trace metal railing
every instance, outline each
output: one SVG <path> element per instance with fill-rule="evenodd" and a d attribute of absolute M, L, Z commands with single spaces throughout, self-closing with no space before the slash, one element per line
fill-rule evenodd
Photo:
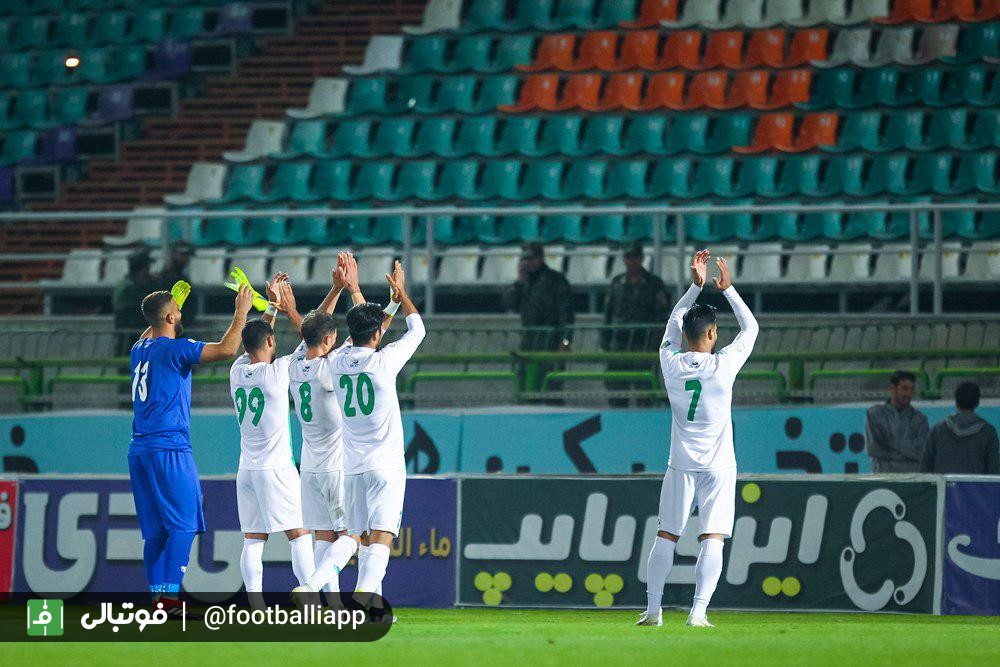
<path fill-rule="evenodd" d="M 930 214 L 933 233 L 931 244 L 934 260 L 932 313 L 941 314 L 943 307 L 942 254 L 943 250 L 942 213 L 1000 211 L 999 201 L 986 203 L 952 202 L 933 203 L 929 202 L 897 203 L 760 205 L 736 206 L 715 205 L 701 206 L 646 205 L 564 206 L 443 206 L 354 209 L 311 208 L 305 209 L 265 208 L 235 212 L 242 218 L 323 218 L 336 219 L 384 217 L 401 217 L 404 221 L 402 233 L 402 254 L 406 271 L 410 271 L 414 247 L 414 224 L 426 224 L 426 254 L 432 267 L 436 253 L 434 228 L 437 218 L 466 216 L 585 215 L 654 215 L 652 270 L 657 274 L 665 243 L 661 233 L 668 216 L 674 220 L 678 271 L 674 287 L 679 298 L 688 282 L 688 252 L 686 216 L 697 215 L 808 213 L 859 213 L 872 212 L 907 213 L 910 220 L 910 250 L 909 307 L 911 316 L 919 313 L 919 288 L 920 216 Z M 0 222 L 37 221 L 147 220 L 154 222 L 197 218 L 207 220 L 234 217 L 234 210 L 177 209 L 156 212 L 122 211 L 0 212 Z M 66 254 L 0 254 L 0 262 L 23 261 L 49 261 L 65 259 Z M 424 285 L 424 310 L 432 314 L 435 309 L 435 278 L 431 270 Z M 3 282 L 0 288 L 8 289 L 45 287 L 41 282 Z M 171 243 L 169 224 L 162 224 L 161 246 L 166 251 Z M 815 254 L 815 248 L 803 247 L 782 251 L 782 254 Z M 857 249 L 827 248 L 825 254 L 855 254 Z M 767 251 L 756 250 L 752 246 L 739 254 L 746 256 L 772 254 Z M 873 248 L 872 253 L 879 254 L 879 248 Z"/>

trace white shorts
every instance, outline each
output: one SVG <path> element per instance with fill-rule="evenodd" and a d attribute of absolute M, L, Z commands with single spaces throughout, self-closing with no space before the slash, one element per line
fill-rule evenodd
<path fill-rule="evenodd" d="M 345 507 L 345 486 L 343 469 L 333 471 L 301 471 L 301 501 L 304 529 L 320 531 L 344 531 L 347 527 Z"/>
<path fill-rule="evenodd" d="M 405 467 L 397 470 L 387 469 L 367 471 L 362 473 L 345 475 L 348 522 L 348 532 L 353 535 L 360 535 L 367 531 L 385 531 L 397 536 L 400 528 L 405 491 L 406 477 Z"/>
<path fill-rule="evenodd" d="M 734 523 L 736 482 L 737 472 L 735 468 L 713 471 L 686 472 L 667 467 L 662 484 L 659 505 L 659 530 L 678 536 L 682 535 L 694 508 L 698 508 L 699 534 L 716 533 L 731 537 Z"/>
<path fill-rule="evenodd" d="M 242 533 L 274 533 L 303 527 L 300 484 L 298 472 L 293 465 L 284 468 L 263 470 L 239 470 L 237 476 L 237 502 L 240 525 Z"/>

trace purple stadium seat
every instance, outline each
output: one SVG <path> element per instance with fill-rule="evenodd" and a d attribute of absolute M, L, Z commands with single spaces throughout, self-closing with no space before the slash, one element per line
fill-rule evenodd
<path fill-rule="evenodd" d="M 211 35 L 216 37 L 243 34 L 252 32 L 252 11 L 248 4 L 234 2 L 221 7 L 218 16 L 218 21 Z"/>
<path fill-rule="evenodd" d="M 14 190 L 14 170 L 7 168 L 0 168 L 0 203 L 6 203 L 11 202 L 15 199 Z"/>
<path fill-rule="evenodd" d="M 133 88 L 129 85 L 111 86 L 103 89 L 98 93 L 97 108 L 91 120 L 95 123 L 108 123 L 127 119 L 133 117 Z"/>
<path fill-rule="evenodd" d="M 161 43 L 155 54 L 154 65 L 146 78 L 152 80 L 161 80 L 177 78 L 187 73 L 190 69 L 192 60 L 190 47 L 188 43 L 167 40 Z"/>
<path fill-rule="evenodd" d="M 34 158 L 23 163 L 27 165 L 38 165 L 59 163 L 72 161 L 76 159 L 76 128 L 72 126 L 50 128 L 46 130 L 41 142 L 41 148 Z"/>

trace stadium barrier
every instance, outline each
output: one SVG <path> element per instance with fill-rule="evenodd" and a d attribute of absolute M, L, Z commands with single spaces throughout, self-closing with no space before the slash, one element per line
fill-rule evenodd
<path fill-rule="evenodd" d="M 1000 479 L 963 476 L 741 476 L 738 483 L 735 531 L 726 544 L 724 573 L 713 601 L 713 608 L 779 611 L 845 611 L 1000 615 L 1000 555 L 995 532 L 1000 519 Z M 386 596 L 394 606 L 447 607 L 635 608 L 645 605 L 645 561 L 657 529 L 658 476 L 630 476 L 409 478 L 402 527 L 395 542 L 385 584 Z M 0 592 L 58 591 L 67 594 L 115 590 L 143 590 L 142 546 L 127 477 L 27 476 L 0 480 Z M 235 596 L 242 587 L 239 562 L 242 540 L 236 515 L 234 477 L 203 479 L 208 531 L 196 539 L 184 584 L 186 592 L 202 602 L 221 602 L 216 594 Z M 693 517 L 679 543 L 663 601 L 668 605 L 688 606 L 693 592 L 698 518 Z M 271 591 L 290 590 L 294 584 L 286 539 L 276 535 L 265 549 L 265 589 Z M 354 584 L 354 569 L 349 566 L 341 583 L 347 589 Z"/>
<path fill-rule="evenodd" d="M 670 430 L 670 413 L 663 410 L 559 410 L 533 411 L 527 408 L 519 411 L 403 412 L 407 468 L 411 474 L 494 473 L 575 474 L 582 473 L 623 474 L 664 471 L 666 465 Z M 818 473 L 868 473 L 871 469 L 865 450 L 865 406 L 812 407 L 802 406 L 783 408 L 737 408 L 733 412 L 737 462 L 742 472 L 763 474 Z M 0 418 L 0 473 L 127 474 L 126 453 L 132 426 L 131 412 L 97 411 L 31 414 Z M 191 431 L 194 454 L 200 472 L 205 475 L 235 474 L 239 456 L 239 432 L 234 413 L 230 410 L 196 410 L 192 416 Z M 951 405 L 919 406 L 932 425 L 955 411 Z M 1000 424 L 1000 405 L 982 405 L 978 413 L 992 424 Z M 298 420 L 291 419 L 293 451 L 297 458 L 301 441 Z"/>

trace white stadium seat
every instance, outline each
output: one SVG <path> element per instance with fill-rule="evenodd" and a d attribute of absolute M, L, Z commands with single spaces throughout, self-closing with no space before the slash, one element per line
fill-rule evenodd
<path fill-rule="evenodd" d="M 836 283 L 849 283 L 857 281 L 864 281 L 870 279 L 870 261 L 872 250 L 870 244 L 842 244 L 836 249 L 845 252 L 834 254 L 831 261 L 829 280 Z"/>
<path fill-rule="evenodd" d="M 227 276 L 226 265 L 226 251 L 222 248 L 202 248 L 196 250 L 189 263 L 188 272 L 190 281 L 193 286 L 216 286 L 221 284 Z"/>
<path fill-rule="evenodd" d="M 963 280 L 975 282 L 992 281 L 1000 279 L 1000 243 L 978 242 L 973 244 L 967 253 L 967 260 L 965 270 L 962 276 Z"/>
<path fill-rule="evenodd" d="M 748 254 L 743 256 L 743 262 L 739 276 L 740 282 L 755 283 L 771 283 L 780 281 L 781 277 L 782 243 L 756 243 L 751 246 L 753 250 L 767 254 Z"/>
<path fill-rule="evenodd" d="M 676 285 L 679 278 L 680 267 L 684 265 L 684 285 L 689 284 L 690 278 L 689 262 L 695 251 L 693 246 L 686 247 L 682 260 L 678 255 L 676 246 L 664 246 L 662 252 L 660 259 L 660 269 L 659 274 L 661 278 L 667 286 Z"/>
<path fill-rule="evenodd" d="M 441 262 L 439 267 L 437 284 L 444 285 L 466 286 L 478 283 L 478 273 L 479 249 L 474 246 L 457 246 L 445 248 L 441 253 Z"/>
<path fill-rule="evenodd" d="M 359 281 L 362 286 L 388 286 L 384 275 L 390 271 L 393 258 L 397 255 L 397 251 L 392 246 L 371 246 L 359 248 L 355 253 L 359 266 Z M 411 278 L 408 282 L 413 282 Z"/>
<path fill-rule="evenodd" d="M 303 246 L 292 246 L 278 249 L 274 252 L 272 266 L 274 272 L 281 271 L 288 274 L 290 283 L 294 286 L 300 284 L 307 284 L 309 280 L 310 248 Z M 327 282 L 332 284 L 332 278 L 328 269 L 326 273 Z"/>
<path fill-rule="evenodd" d="M 44 282 L 78 286 L 91 286 L 100 284 L 100 273 L 102 253 L 99 249 L 75 249 L 70 251 L 64 264 L 62 277 L 57 280 Z"/>
<path fill-rule="evenodd" d="M 373 74 L 382 71 L 395 70 L 401 67 L 404 40 L 402 36 L 392 35 L 374 35 L 369 41 L 366 47 L 362 65 L 345 65 L 342 69 L 344 73 L 352 76 Z"/>
<path fill-rule="evenodd" d="M 608 260 L 612 250 L 605 246 L 582 246 L 574 249 L 567 253 L 568 265 L 565 276 L 571 285 L 604 285 L 608 279 L 607 272 Z"/>
<path fill-rule="evenodd" d="M 406 25 L 401 28 L 404 33 L 414 35 L 422 35 L 440 31 L 456 29 L 460 26 L 462 4 L 461 0 L 428 0 L 423 16 L 422 23 L 418 25 Z"/>
<path fill-rule="evenodd" d="M 225 165 L 217 163 L 198 162 L 193 164 L 187 178 L 185 189 L 183 193 L 165 195 L 164 200 L 169 206 L 187 206 L 195 204 L 207 199 L 217 199 L 222 197 L 227 170 Z"/>
<path fill-rule="evenodd" d="M 808 254 L 791 254 L 784 279 L 785 282 L 803 283 L 822 282 L 826 280 L 826 272 L 827 254 L 830 246 L 809 244 L 808 246 L 799 245 L 796 250 L 808 249 L 812 251 Z"/>
<path fill-rule="evenodd" d="M 315 119 L 326 115 L 344 112 L 348 83 L 346 79 L 340 78 L 321 78 L 314 81 L 310 93 L 306 107 L 302 108 L 290 108 L 286 110 L 287 116 L 297 120 Z"/>
<path fill-rule="evenodd" d="M 909 281 L 911 276 L 911 259 L 912 255 L 909 244 L 887 244 L 876 253 L 875 268 L 871 280 L 877 282 L 890 282 Z"/>
<path fill-rule="evenodd" d="M 247 135 L 244 149 L 237 151 L 227 151 L 223 153 L 224 160 L 238 162 L 248 162 L 256 160 L 273 153 L 281 153 L 286 131 L 286 124 L 281 121 L 268 121 L 254 120 L 250 126 Z"/>
<path fill-rule="evenodd" d="M 149 245 L 160 244 L 164 222 L 163 217 L 136 217 L 127 219 L 125 234 L 118 236 L 104 236 L 103 241 L 105 245 L 116 246 L 122 246 L 143 243 Z M 151 214 L 155 216 L 164 212 L 164 207 L 137 207 L 132 212 L 136 214 Z"/>
<path fill-rule="evenodd" d="M 101 281 L 103 284 L 111 286 L 115 285 L 123 279 L 128 273 L 128 259 L 133 251 L 123 251 L 119 250 L 108 253 L 104 256 L 104 266 Z"/>
<path fill-rule="evenodd" d="M 942 277 L 946 280 L 957 279 L 960 274 L 959 265 L 960 267 L 961 244 L 956 242 L 942 243 Z M 923 281 L 930 281 L 934 280 L 935 264 L 935 256 L 933 244 L 929 244 L 920 255 L 919 279 Z"/>
<path fill-rule="evenodd" d="M 482 268 L 478 282 L 485 285 L 509 285 L 517 281 L 518 269 L 521 253 L 521 248 L 514 246 L 501 246 L 488 248 L 482 252 L 483 258 Z"/>
<path fill-rule="evenodd" d="M 272 277 L 269 271 L 268 264 L 271 251 L 266 248 L 243 248 L 232 251 L 229 257 L 228 267 L 230 271 L 235 266 L 241 268 L 259 293 L 264 294 L 264 283 Z"/>

